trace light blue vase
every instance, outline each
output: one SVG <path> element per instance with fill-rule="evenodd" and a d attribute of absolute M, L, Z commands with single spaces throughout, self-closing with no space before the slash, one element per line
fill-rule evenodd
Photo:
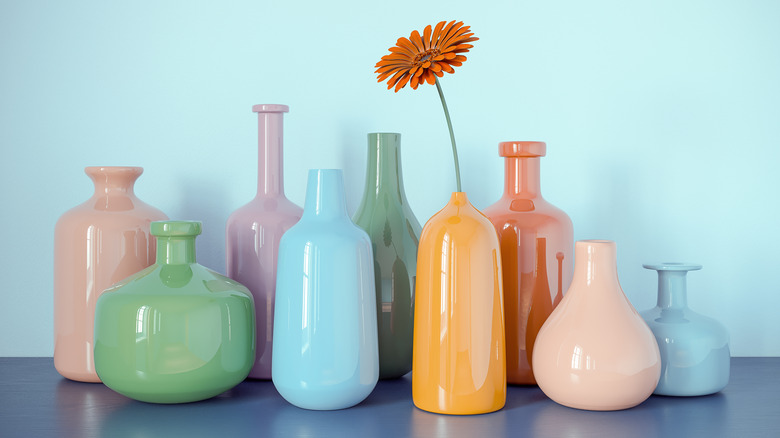
<path fill-rule="evenodd" d="M 688 271 L 702 269 L 701 265 L 677 263 L 663 263 L 659 264 L 643 264 L 645 268 L 658 271 L 658 306 L 640 313 L 655 335 L 661 353 L 662 365 L 661 377 L 654 394 L 674 396 L 696 396 L 716 393 L 723 389 L 729 381 L 730 365 L 729 336 L 724 326 L 715 320 L 697 313 L 687 307 L 687 293 L 686 276 Z"/>
<path fill-rule="evenodd" d="M 377 383 L 379 372 L 375 287 L 370 237 L 352 222 L 347 213 L 342 174 L 341 170 L 316 169 L 309 171 L 304 213 L 300 221 L 282 236 L 279 249 L 273 335 L 272 380 L 279 393 L 289 402 L 304 409 L 329 410 L 348 408 L 359 403 L 369 395 Z"/>

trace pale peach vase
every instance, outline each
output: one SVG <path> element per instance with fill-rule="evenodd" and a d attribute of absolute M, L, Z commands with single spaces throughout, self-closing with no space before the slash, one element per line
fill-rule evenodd
<path fill-rule="evenodd" d="M 95 184 L 95 192 L 90 199 L 63 214 L 56 223 L 54 243 L 54 364 L 58 372 L 68 379 L 86 382 L 101 382 L 95 371 L 93 352 L 93 333 L 95 305 L 100 294 L 111 285 L 153 264 L 155 259 L 155 242 L 150 233 L 150 222 L 158 220 L 166 220 L 167 216 L 159 210 L 139 200 L 132 191 L 134 183 L 144 170 L 139 167 L 87 167 L 85 171 Z"/>
<path fill-rule="evenodd" d="M 630 408 L 643 402 L 652 394 L 660 378 L 661 362 L 659 350 L 654 335 L 623 293 L 618 281 L 616 262 L 616 244 L 607 240 L 584 240 L 575 243 L 575 266 L 572 284 L 561 301 L 539 331 L 533 352 L 533 369 L 538 385 L 546 395 L 559 404 L 573 408 L 604 411 Z"/>

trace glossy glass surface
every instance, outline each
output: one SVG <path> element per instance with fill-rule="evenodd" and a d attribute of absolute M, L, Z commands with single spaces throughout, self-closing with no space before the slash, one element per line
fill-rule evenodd
<path fill-rule="evenodd" d="M 155 243 L 148 230 L 151 221 L 168 219 L 164 213 L 138 199 L 133 192 L 134 183 L 144 170 L 139 167 L 88 167 L 84 170 L 94 183 L 95 191 L 91 198 L 63 214 L 55 226 L 54 247 L 54 364 L 58 372 L 69 379 L 87 382 L 100 382 L 95 370 L 93 354 L 94 311 L 97 299 L 107 287 L 152 264 L 155 256 Z"/>
<path fill-rule="evenodd" d="M 447 205 L 427 222 L 422 232 L 418 255 L 417 274 L 418 286 L 415 302 L 412 390 L 414 404 L 421 409 L 432 412 L 448 414 L 479 414 L 499 410 L 504 406 L 506 395 L 506 368 L 504 318 L 499 243 L 495 230 L 489 220 L 471 205 L 464 192 L 455 192 Z"/>
<path fill-rule="evenodd" d="M 676 396 L 694 396 L 712 394 L 720 391 L 728 384 L 730 372 L 730 360 L 729 335 L 724 326 L 715 320 L 692 311 L 687 305 L 687 272 L 701 269 L 701 265 L 678 263 L 643 264 L 646 269 L 652 269 L 658 271 L 658 303 L 656 307 L 642 312 L 642 316 L 654 333 L 660 349 L 662 365 L 660 380 L 654 394 Z"/>
<path fill-rule="evenodd" d="M 620 410 L 638 405 L 650 396 L 658 383 L 661 367 L 659 350 L 653 334 L 626 297 L 618 281 L 616 262 L 616 244 L 607 240 L 584 240 L 575 243 L 575 269 L 571 287 L 539 331 L 534 349 L 533 366 L 538 385 L 547 396 L 558 403 L 573 408 L 592 410 Z"/>
<path fill-rule="evenodd" d="M 280 244 L 275 307 L 272 380 L 279 393 L 289 402 L 304 409 L 323 410 L 343 409 L 359 403 L 369 395 L 377 383 L 379 370 L 375 289 L 371 243 L 367 234 L 348 218 L 341 170 L 309 170 L 304 214 L 300 221 L 285 233 Z"/>
<path fill-rule="evenodd" d="M 158 240 L 157 263 L 109 288 L 98 300 L 95 319 L 95 361 L 97 373 L 109 388 L 133 399 L 155 403 L 177 403 L 197 401 L 215 396 L 233 387 L 245 379 L 254 362 L 255 350 L 254 310 L 251 294 L 243 285 L 195 263 L 195 239 L 201 230 L 200 222 L 168 221 L 151 223 L 151 232 Z"/>
<path fill-rule="evenodd" d="M 249 374 L 250 378 L 271 379 L 273 328 L 273 317 L 279 241 L 284 233 L 299 220 L 302 214 L 302 209 L 287 199 L 284 193 L 283 182 L 283 114 L 290 110 L 286 105 L 254 105 L 252 110 L 258 114 L 258 184 L 256 197 L 252 201 L 238 209 L 229 217 L 226 227 L 226 265 L 227 275 L 247 287 L 252 294 L 255 302 L 257 351 L 255 363 Z"/>
<path fill-rule="evenodd" d="M 401 135 L 392 133 L 369 133 L 368 138 L 368 163 L 364 196 L 354 217 L 355 223 L 366 231 L 370 237 L 374 259 L 374 265 L 379 343 L 380 379 L 397 378 L 412 370 L 412 340 L 417 250 L 421 228 L 408 203 L 404 190 L 401 168 L 400 149 Z"/>
<path fill-rule="evenodd" d="M 546 153 L 546 144 L 542 142 L 501 142 L 499 146 L 499 155 L 505 158 L 505 188 L 502 197 L 483 211 L 498 231 L 501 249 L 506 325 L 507 380 L 511 384 L 536 384 L 531 365 L 533 346 L 538 332 L 571 283 L 573 260 L 573 235 L 572 222 L 565 213 L 542 198 L 540 183 L 540 160 Z"/>

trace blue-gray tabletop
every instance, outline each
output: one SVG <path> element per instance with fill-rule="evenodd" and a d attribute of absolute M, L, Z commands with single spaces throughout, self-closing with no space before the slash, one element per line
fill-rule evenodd
<path fill-rule="evenodd" d="M 688 398 L 653 396 L 635 408 L 614 412 L 592 412 L 566 408 L 551 401 L 535 386 L 508 386 L 506 408 L 494 413 L 472 416 L 452 416 L 432 414 L 415 408 L 412 402 L 410 375 L 391 381 L 381 381 L 366 400 L 353 408 L 337 411 L 307 411 L 288 404 L 276 391 L 270 381 L 246 381 L 220 396 L 201 402 L 176 405 L 155 405 L 135 401 L 113 392 L 102 384 L 78 383 L 63 378 L 54 370 L 52 358 L 0 358 L 0 437 L 244 437 L 510 437 L 780 437 L 780 358 L 733 358 L 729 385 L 719 394 Z"/>

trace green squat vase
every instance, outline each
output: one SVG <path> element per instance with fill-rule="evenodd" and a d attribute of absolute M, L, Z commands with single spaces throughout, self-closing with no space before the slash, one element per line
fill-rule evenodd
<path fill-rule="evenodd" d="M 418 240 L 422 228 L 410 209 L 404 190 L 401 168 L 400 149 L 400 133 L 369 133 L 368 138 L 368 163 L 365 192 L 353 221 L 367 232 L 371 240 L 374 258 L 379 348 L 380 379 L 385 379 L 401 377 L 410 371 L 412 366 L 412 353 L 414 297 Z"/>
<path fill-rule="evenodd" d="M 157 255 L 155 264 L 123 280 L 106 290 L 97 301 L 95 321 L 95 365 L 98 376 L 111 389 L 130 398 L 150 403 L 179 403 L 199 401 L 215 396 L 237 385 L 247 377 L 255 358 L 255 324 L 253 299 L 247 288 L 236 282 L 196 263 L 195 239 L 201 232 L 201 223 L 189 221 L 159 221 L 151 223 L 151 234 L 157 238 Z"/>

